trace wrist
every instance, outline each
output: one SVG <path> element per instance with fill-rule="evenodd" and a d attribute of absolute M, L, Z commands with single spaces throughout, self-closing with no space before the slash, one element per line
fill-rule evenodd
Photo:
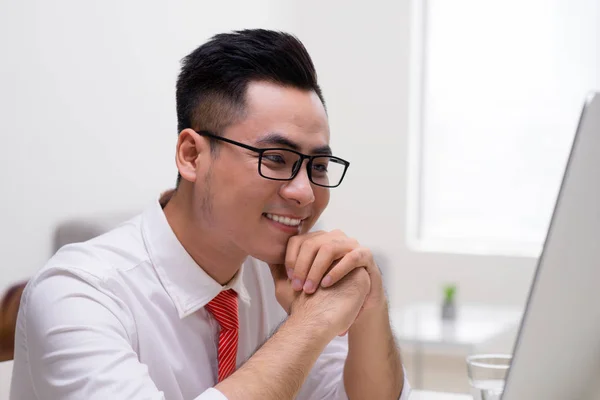
<path fill-rule="evenodd" d="M 349 333 L 355 331 L 353 332 L 362 331 L 369 331 L 377 327 L 390 324 L 389 319 L 389 311 L 388 307 L 387 302 L 382 303 L 382 304 L 372 308 L 367 309 L 363 309 L 356 320 L 349 329 Z"/>
<path fill-rule="evenodd" d="M 322 318 L 322 314 L 318 314 L 312 313 L 302 305 L 292 306 L 292 312 L 285 323 L 300 334 L 304 333 L 306 335 L 317 341 L 323 341 L 325 347 L 338 333 L 337 333 L 329 320 Z"/>

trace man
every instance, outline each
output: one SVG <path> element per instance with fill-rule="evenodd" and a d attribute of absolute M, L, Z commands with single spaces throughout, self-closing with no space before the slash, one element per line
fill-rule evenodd
<path fill-rule="evenodd" d="M 63 247 L 28 284 L 18 317 L 12 399 L 205 399 L 407 399 L 409 390 L 391 330 L 381 276 L 370 251 L 341 232 L 308 232 L 329 202 L 330 189 L 340 184 L 350 163 L 331 154 L 325 104 L 310 57 L 300 42 L 291 35 L 263 30 L 249 30 L 215 36 L 184 59 L 177 85 L 178 138 L 175 158 L 179 173 L 176 190 L 168 193 L 138 217 L 91 241 Z"/>

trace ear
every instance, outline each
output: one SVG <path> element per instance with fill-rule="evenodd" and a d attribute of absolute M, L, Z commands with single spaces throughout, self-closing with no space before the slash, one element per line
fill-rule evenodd
<path fill-rule="evenodd" d="M 197 177 L 197 168 L 203 156 L 208 155 L 210 150 L 208 140 L 201 136 L 192 129 L 185 129 L 180 132 L 177 143 L 176 152 L 176 164 L 179 172 L 184 180 L 195 182 Z"/>

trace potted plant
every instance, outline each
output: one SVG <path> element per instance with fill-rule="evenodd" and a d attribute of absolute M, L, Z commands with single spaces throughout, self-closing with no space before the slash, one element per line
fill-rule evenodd
<path fill-rule="evenodd" d="M 447 320 L 456 320 L 456 298 L 457 286 L 454 284 L 448 284 L 443 287 L 444 292 L 444 296 L 441 313 L 442 319 Z"/>

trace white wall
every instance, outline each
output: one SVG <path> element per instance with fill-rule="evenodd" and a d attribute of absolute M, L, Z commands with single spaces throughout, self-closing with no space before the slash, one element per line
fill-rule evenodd
<path fill-rule="evenodd" d="M 0 211 L 0 289 L 40 268 L 52 251 L 51 234 L 57 222 L 74 216 L 116 211 L 135 212 L 150 202 L 162 191 L 173 186 L 177 175 L 174 160 L 176 125 L 174 87 L 180 59 L 215 33 L 248 27 L 289 28 L 289 10 L 276 0 L 182 1 L 162 2 L 106 0 L 102 2 L 70 0 L 48 2 L 41 0 L 12 1 L 2 0 L 0 4 L 0 189 L 2 201 Z"/>
<path fill-rule="evenodd" d="M 411 301 L 440 299 L 441 294 L 440 285 L 452 280 L 459 284 L 459 299 L 463 301 L 518 305 L 524 304 L 537 260 L 531 258 L 515 258 L 419 253 L 409 250 L 406 245 L 407 128 L 408 106 L 410 19 L 410 5 L 408 1 L 389 2 L 384 0 L 359 2 L 305 0 L 295 13 L 299 21 L 298 34 L 310 50 L 316 64 L 329 106 L 334 152 L 352 161 L 349 173 L 342 186 L 335 190 L 330 208 L 324 216 L 327 227 L 339 226 L 385 255 L 389 279 L 387 284 L 394 306 L 401 306 Z"/>
<path fill-rule="evenodd" d="M 180 58 L 216 32 L 238 28 L 259 26 L 290 30 L 298 35 L 313 56 L 329 107 L 334 151 L 352 163 L 344 185 L 334 191 L 330 208 L 324 215 L 324 227 L 341 227 L 384 257 L 390 295 L 396 307 L 415 300 L 438 299 L 442 282 L 450 280 L 460 283 L 459 300 L 523 305 L 535 265 L 535 259 L 496 258 L 438 254 L 420 254 L 409 251 L 405 244 L 406 171 L 409 45 L 409 1 L 344 2 L 340 0 L 281 2 L 275 0 L 210 2 L 159 2 L 128 1 L 81 2 L 74 0 L 56 2 L 3 0 L 0 4 L 0 148 L 0 180 L 3 201 L 0 212 L 1 288 L 30 274 L 44 263 L 51 251 L 51 233 L 56 223 L 66 218 L 96 212 L 137 210 L 174 183 L 176 172 L 173 160 L 176 131 L 174 86 Z"/>

